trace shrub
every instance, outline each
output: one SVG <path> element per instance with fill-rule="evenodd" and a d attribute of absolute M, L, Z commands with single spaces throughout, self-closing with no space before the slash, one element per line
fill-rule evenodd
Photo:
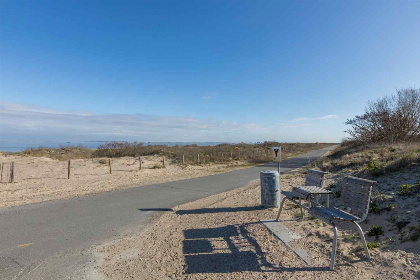
<path fill-rule="evenodd" d="M 410 235 L 409 239 L 414 242 L 418 240 L 420 237 L 420 225 L 417 225 L 417 226 L 410 228 L 415 231 Z"/>
<path fill-rule="evenodd" d="M 369 102 L 364 114 L 353 118 L 346 121 L 346 124 L 352 127 L 345 132 L 349 133 L 354 140 L 365 142 L 386 142 L 391 143 L 410 140 L 418 140 L 420 136 L 420 89 L 408 88 L 409 89 L 398 90 L 396 95 L 387 96 L 374 102 Z"/>
<path fill-rule="evenodd" d="M 372 176 L 378 176 L 383 174 L 383 171 L 379 165 L 376 161 L 373 161 L 368 164 L 368 169 Z"/>
<path fill-rule="evenodd" d="M 329 189 L 337 188 L 337 185 L 333 184 L 331 184 L 326 188 Z"/>
<path fill-rule="evenodd" d="M 394 209 L 395 208 L 395 204 L 393 203 L 389 203 L 387 207 L 386 206 L 386 210 L 390 211 Z"/>
<path fill-rule="evenodd" d="M 341 197 L 341 190 L 336 190 L 338 191 L 334 191 L 333 193 L 336 199 L 337 198 Z"/>
<path fill-rule="evenodd" d="M 377 206 L 376 201 L 372 201 L 370 204 L 369 212 L 373 213 L 378 215 L 381 214 L 381 209 Z"/>
<path fill-rule="evenodd" d="M 378 226 L 372 225 L 372 227 L 371 228 L 367 234 L 369 236 L 373 236 L 377 238 L 381 235 L 385 234 L 384 233 L 382 226 Z"/>
<path fill-rule="evenodd" d="M 420 231 L 417 231 L 410 235 L 410 240 L 414 242 L 418 240 L 420 237 Z"/>
<path fill-rule="evenodd" d="M 367 245 L 368 249 L 372 250 L 373 249 L 378 247 L 378 244 L 376 243 L 371 242 L 367 242 Z"/>
<path fill-rule="evenodd" d="M 369 169 L 377 169 L 379 168 L 379 164 L 375 161 L 373 161 L 369 163 L 368 166 Z"/>
<path fill-rule="evenodd" d="M 403 196 L 407 196 L 411 195 L 412 191 L 412 186 L 408 184 L 404 184 L 400 186 L 400 190 L 398 191 L 398 195 Z"/>

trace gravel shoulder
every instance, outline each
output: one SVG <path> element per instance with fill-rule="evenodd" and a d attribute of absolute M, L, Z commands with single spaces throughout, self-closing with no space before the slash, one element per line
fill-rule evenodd
<path fill-rule="evenodd" d="M 318 220 L 306 219 L 302 221 L 293 221 L 285 222 L 286 226 L 303 237 L 294 244 L 308 251 L 312 259 L 313 266 L 307 265 L 262 225 L 259 220 L 275 219 L 277 209 L 260 209 L 260 187 L 258 181 L 254 181 L 244 187 L 212 196 L 176 207 L 170 211 L 166 211 L 161 218 L 142 233 L 101 245 L 97 250 L 98 264 L 96 268 L 99 278 L 112 279 L 338 279 L 419 279 L 420 255 L 419 242 L 392 243 L 380 246 L 371 251 L 372 261 L 366 261 L 360 243 L 352 229 L 340 227 L 340 237 L 335 271 L 328 271 L 333 233 L 331 227 Z M 281 176 L 281 186 L 284 191 L 294 186 L 303 184 L 304 178 L 304 169 Z M 294 217 L 300 212 L 290 204 L 286 204 L 284 214 L 285 219 Z M 375 215 L 370 214 L 368 222 L 361 226 L 366 232 L 375 221 Z M 333 184 L 339 175 L 329 174 L 325 184 Z M 374 242 L 373 237 L 367 237 L 369 242 Z M 387 236 L 380 239 L 386 240 Z"/>

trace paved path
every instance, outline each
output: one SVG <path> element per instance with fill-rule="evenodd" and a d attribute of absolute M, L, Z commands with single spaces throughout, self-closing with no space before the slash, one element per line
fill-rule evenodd
<path fill-rule="evenodd" d="M 94 248 L 101 243 L 124 236 L 132 232 L 138 232 L 145 229 L 148 223 L 162 212 L 156 210 L 169 208 L 218 193 L 244 186 L 250 181 L 259 178 L 259 172 L 263 170 L 277 169 L 277 164 L 268 164 L 260 166 L 214 175 L 186 180 L 171 182 L 116 191 L 67 200 L 61 200 L 22 206 L 6 209 L 0 209 L 0 279 L 75 279 L 94 278 L 92 267 Z M 327 148 L 310 152 L 296 157 L 284 160 L 281 165 L 282 174 L 307 164 L 309 160 L 313 161 L 336 146 L 332 146 Z"/>

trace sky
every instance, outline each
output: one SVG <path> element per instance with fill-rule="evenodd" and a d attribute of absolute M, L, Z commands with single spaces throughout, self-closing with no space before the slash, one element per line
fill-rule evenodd
<path fill-rule="evenodd" d="M 288 142 L 337 142 L 347 137 L 345 121 L 363 112 L 367 102 L 394 93 L 397 89 L 420 86 L 420 1 L 209 1 L 155 1 L 44 1 L 0 0 L 0 141 L 88 141 L 92 140 L 145 141 L 252 142 L 274 140 Z"/>

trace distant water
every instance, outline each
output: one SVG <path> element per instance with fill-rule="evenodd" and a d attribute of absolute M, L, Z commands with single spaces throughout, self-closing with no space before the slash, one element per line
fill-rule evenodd
<path fill-rule="evenodd" d="M 23 142 L 18 142 L 0 141 L 0 151 L 7 152 L 17 152 L 25 150 L 31 148 L 37 148 L 41 147 L 48 148 L 57 148 L 69 146 L 82 146 L 89 149 L 97 149 L 100 145 L 110 143 L 106 141 L 95 141 L 73 142 L 56 142 L 52 141 L 46 142 L 27 142 L 21 141 Z M 220 142 L 147 142 L 142 145 L 162 145 L 173 146 L 177 145 L 182 146 L 187 145 L 191 145 L 195 144 L 199 146 L 214 146 L 222 143 Z"/>

